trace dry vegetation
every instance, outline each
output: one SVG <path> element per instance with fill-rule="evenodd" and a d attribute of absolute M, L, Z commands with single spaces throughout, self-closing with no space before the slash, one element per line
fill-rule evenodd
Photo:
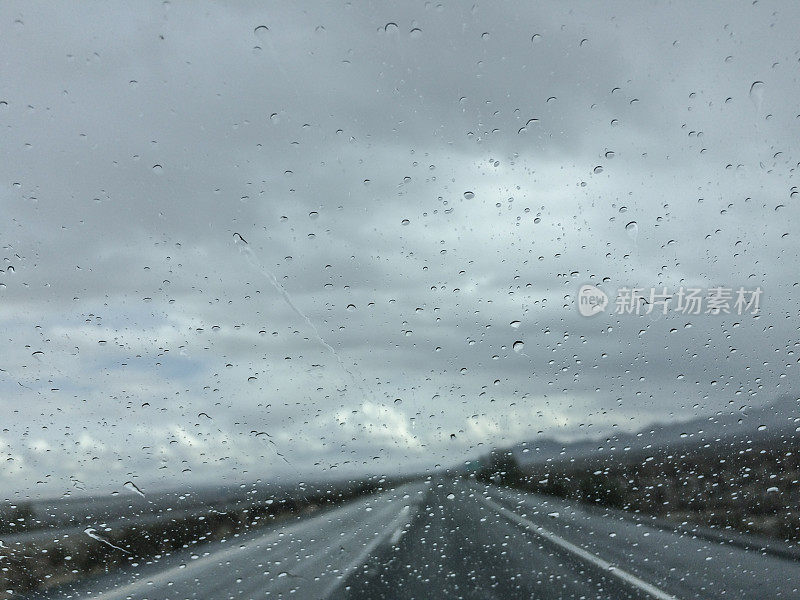
<path fill-rule="evenodd" d="M 791 541 L 800 541 L 800 438 L 793 437 L 755 444 L 746 442 L 675 446 L 633 455 L 617 455 L 612 458 L 549 462 L 522 470 L 509 453 L 496 451 L 479 473 L 479 477 L 534 492 L 647 514 L 678 522 L 685 522 L 718 528 L 731 528 L 738 531 Z"/>

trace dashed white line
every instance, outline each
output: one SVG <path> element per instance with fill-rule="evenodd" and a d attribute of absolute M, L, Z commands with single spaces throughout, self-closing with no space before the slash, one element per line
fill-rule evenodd
<path fill-rule="evenodd" d="M 387 539 L 389 532 L 396 533 L 398 529 L 403 529 L 404 525 L 413 518 L 413 512 L 410 505 L 405 505 L 383 531 L 374 537 L 348 565 L 341 570 L 342 575 L 329 585 L 321 597 L 326 598 L 330 596 L 343 582 L 348 574 L 366 561 L 372 553 L 383 541 Z"/>
<path fill-rule="evenodd" d="M 400 539 L 405 531 L 405 527 L 402 525 L 396 529 L 389 540 L 390 545 L 395 545 Z"/>

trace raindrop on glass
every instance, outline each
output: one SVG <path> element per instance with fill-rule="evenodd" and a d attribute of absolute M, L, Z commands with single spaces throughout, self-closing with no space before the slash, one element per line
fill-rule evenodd
<path fill-rule="evenodd" d="M 123 488 L 136 494 L 142 497 L 146 497 L 144 493 L 136 484 L 130 481 L 124 483 Z"/>
<path fill-rule="evenodd" d="M 625 229 L 627 233 L 632 240 L 636 241 L 638 234 L 638 225 L 636 221 L 631 221 L 626 224 Z"/>
<path fill-rule="evenodd" d="M 755 107 L 757 111 L 760 111 L 763 103 L 764 85 L 764 81 L 756 81 L 752 83 L 749 92 L 749 96 L 751 101 Z"/>

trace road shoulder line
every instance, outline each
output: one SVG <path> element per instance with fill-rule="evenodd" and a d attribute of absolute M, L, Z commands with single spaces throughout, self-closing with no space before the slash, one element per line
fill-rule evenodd
<path fill-rule="evenodd" d="M 576 508 L 598 515 L 606 516 L 613 515 L 625 520 L 647 526 L 657 530 L 674 532 L 694 538 L 728 546 L 761 553 L 792 561 L 800 561 L 800 544 L 788 544 L 780 540 L 769 539 L 764 537 L 728 529 L 720 529 L 689 523 L 680 523 L 657 517 L 651 517 L 643 513 L 637 513 L 617 508 L 605 507 L 568 499 L 554 497 L 554 500 L 572 502 Z M 496 488 L 501 491 L 501 495 L 508 492 L 519 495 L 529 493 L 524 490 L 508 486 L 504 488 L 500 487 Z"/>
<path fill-rule="evenodd" d="M 528 531 L 545 539 L 585 561 L 597 567 L 659 600 L 678 600 L 675 596 L 671 595 L 628 572 L 615 566 L 610 563 L 574 544 L 504 507 L 483 495 L 478 495 L 486 504 L 503 516 L 523 527 Z"/>

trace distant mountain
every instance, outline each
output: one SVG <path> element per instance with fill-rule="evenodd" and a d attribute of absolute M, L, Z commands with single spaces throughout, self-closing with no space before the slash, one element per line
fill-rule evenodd
<path fill-rule="evenodd" d="M 752 408 L 746 407 L 705 417 L 699 417 L 684 421 L 653 425 L 634 433 L 622 433 L 607 437 L 601 437 L 570 442 L 562 442 L 552 438 L 545 438 L 520 443 L 510 449 L 519 463 L 524 466 L 555 460 L 613 456 L 622 453 L 634 453 L 667 446 L 694 445 L 705 443 L 731 443 L 749 441 L 756 442 L 772 438 L 800 437 L 800 398 L 786 395 L 768 404 Z"/>

